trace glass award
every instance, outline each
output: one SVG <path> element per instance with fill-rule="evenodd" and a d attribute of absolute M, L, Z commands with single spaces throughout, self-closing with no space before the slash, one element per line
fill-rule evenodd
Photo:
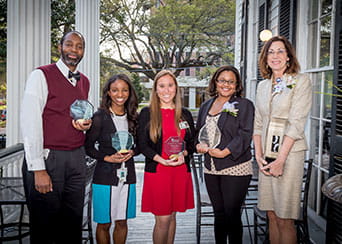
<path fill-rule="evenodd" d="M 133 137 L 129 132 L 125 131 L 118 131 L 111 135 L 112 143 L 112 147 L 117 151 L 122 154 L 127 154 L 128 152 L 132 147 L 134 143 L 134 141 Z"/>
<path fill-rule="evenodd" d="M 177 136 L 171 136 L 173 137 L 169 137 L 163 144 L 164 152 L 170 157 L 168 158 L 176 161 L 178 158 L 179 154 L 183 152 L 185 149 L 185 143 L 183 139 L 181 137 Z"/>
<path fill-rule="evenodd" d="M 200 129 L 198 139 L 201 144 L 206 144 L 210 150 L 211 149 L 212 149 L 219 145 L 221 138 L 221 133 L 216 123 L 209 123 L 211 124 L 206 124 Z"/>
<path fill-rule="evenodd" d="M 71 116 L 75 121 L 80 120 L 88 120 L 92 118 L 94 112 L 94 108 L 92 104 L 89 101 L 85 100 L 76 100 L 71 104 L 70 109 L 70 114 Z"/>
<path fill-rule="evenodd" d="M 269 163 L 273 161 L 277 158 L 279 152 L 283 141 L 284 132 L 286 121 L 285 119 L 276 118 L 272 118 L 269 124 L 267 133 L 265 149 L 265 160 Z"/>

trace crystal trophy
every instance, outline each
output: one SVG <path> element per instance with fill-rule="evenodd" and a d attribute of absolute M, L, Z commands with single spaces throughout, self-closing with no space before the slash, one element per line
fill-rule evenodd
<path fill-rule="evenodd" d="M 112 143 L 112 147 L 118 152 L 122 154 L 128 154 L 134 143 L 134 141 L 133 137 L 129 132 L 125 131 L 118 131 L 111 135 Z M 125 164 L 123 161 L 120 168 L 116 170 L 118 171 L 116 173 L 120 183 L 122 183 L 126 181 L 127 175 L 127 167 L 126 169 Z"/>
<path fill-rule="evenodd" d="M 278 118 L 272 118 L 269 124 L 267 133 L 265 151 L 265 160 L 269 163 L 273 161 L 277 158 L 279 152 L 283 141 L 284 131 L 286 123 L 286 120 Z"/>
<path fill-rule="evenodd" d="M 127 154 L 128 152 L 132 147 L 134 143 L 134 141 L 133 137 L 129 132 L 125 131 L 118 131 L 113 134 L 112 135 L 111 140 L 112 138 L 112 147 L 117 151 L 122 154 Z"/>
<path fill-rule="evenodd" d="M 72 118 L 76 121 L 83 120 L 88 120 L 92 118 L 94 112 L 94 108 L 92 104 L 89 101 L 85 100 L 76 100 L 71 104 L 70 109 L 70 114 Z"/>
<path fill-rule="evenodd" d="M 221 133 L 216 123 L 212 123 L 210 124 L 206 124 L 200 129 L 198 139 L 200 143 L 201 144 L 205 144 L 210 149 L 212 149 L 219 145 L 221 138 Z"/>
<path fill-rule="evenodd" d="M 185 150 L 185 143 L 183 139 L 181 137 L 177 136 L 171 136 L 173 137 L 169 137 L 163 144 L 164 151 L 169 157 L 169 159 L 176 160 L 174 161 L 178 160 L 178 156 Z"/>

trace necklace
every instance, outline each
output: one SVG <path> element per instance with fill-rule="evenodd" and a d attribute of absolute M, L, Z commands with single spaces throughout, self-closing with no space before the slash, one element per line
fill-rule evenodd
<path fill-rule="evenodd" d="M 126 111 L 123 115 L 117 115 L 110 107 L 109 110 L 110 110 L 112 119 L 117 130 L 118 131 L 128 131 L 128 126 L 127 115 Z"/>
<path fill-rule="evenodd" d="M 123 114 L 119 114 L 115 113 L 111 107 L 109 107 L 109 111 L 113 114 L 111 115 L 118 116 L 123 116 L 126 114 L 125 110 Z"/>

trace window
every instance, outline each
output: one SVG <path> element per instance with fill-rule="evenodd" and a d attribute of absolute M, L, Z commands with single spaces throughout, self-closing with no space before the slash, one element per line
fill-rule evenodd
<path fill-rule="evenodd" d="M 189 107 L 189 88 L 187 87 L 181 87 L 181 93 L 183 105 L 185 107 Z"/>
<path fill-rule="evenodd" d="M 206 89 L 202 87 L 198 87 L 200 88 L 196 88 L 196 108 L 199 108 L 201 105 L 205 100 Z"/>
<path fill-rule="evenodd" d="M 190 68 L 186 68 L 185 71 L 185 76 L 190 76 Z"/>
<path fill-rule="evenodd" d="M 332 85 L 333 71 L 326 71 L 328 72 L 317 73 L 312 75 L 313 85 L 313 104 L 311 114 L 311 144 L 310 142 L 311 147 L 310 156 L 318 166 L 324 168 L 327 173 L 329 169 L 330 151 L 331 137 L 330 139 L 331 107 L 332 101 L 331 103 L 332 95 L 328 95 L 332 93 Z"/>
<path fill-rule="evenodd" d="M 314 164 L 310 188 L 309 205 L 319 216 L 326 217 L 327 201 L 325 197 L 321 192 L 321 186 L 328 178 L 330 158 L 331 138 L 332 99 L 333 79 L 333 55 L 334 53 L 332 31 L 332 26 L 334 26 L 332 15 L 333 11 L 333 0 L 312 0 L 308 9 L 309 42 L 308 61 L 308 73 L 310 74 L 313 84 L 313 103 L 310 120 L 310 137 L 309 141 L 310 147 L 310 157 L 314 159 Z"/>
<path fill-rule="evenodd" d="M 312 52 L 309 59 L 309 68 L 314 68 L 332 65 L 333 55 L 333 50 L 331 46 L 332 38 L 332 9 L 332 0 L 310 0 L 309 17 L 309 36 L 313 38 L 311 42 L 311 47 Z"/>

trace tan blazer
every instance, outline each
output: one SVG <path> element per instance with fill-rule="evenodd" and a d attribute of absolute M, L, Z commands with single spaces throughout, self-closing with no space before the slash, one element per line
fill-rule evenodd
<path fill-rule="evenodd" d="M 260 82 L 257 89 L 254 126 L 254 135 L 261 135 L 263 152 L 265 154 L 265 142 L 268 126 L 272 118 L 285 119 L 285 130 L 284 135 L 288 136 L 295 140 L 295 142 L 291 150 L 293 152 L 307 150 L 307 145 L 304 133 L 304 129 L 307 118 L 311 108 L 312 100 L 312 84 L 307 74 L 297 74 L 294 79 L 297 83 L 293 88 L 285 87 L 278 93 L 272 94 L 272 83 L 271 79 L 267 79 Z M 287 86 L 290 83 L 288 79 Z"/>

